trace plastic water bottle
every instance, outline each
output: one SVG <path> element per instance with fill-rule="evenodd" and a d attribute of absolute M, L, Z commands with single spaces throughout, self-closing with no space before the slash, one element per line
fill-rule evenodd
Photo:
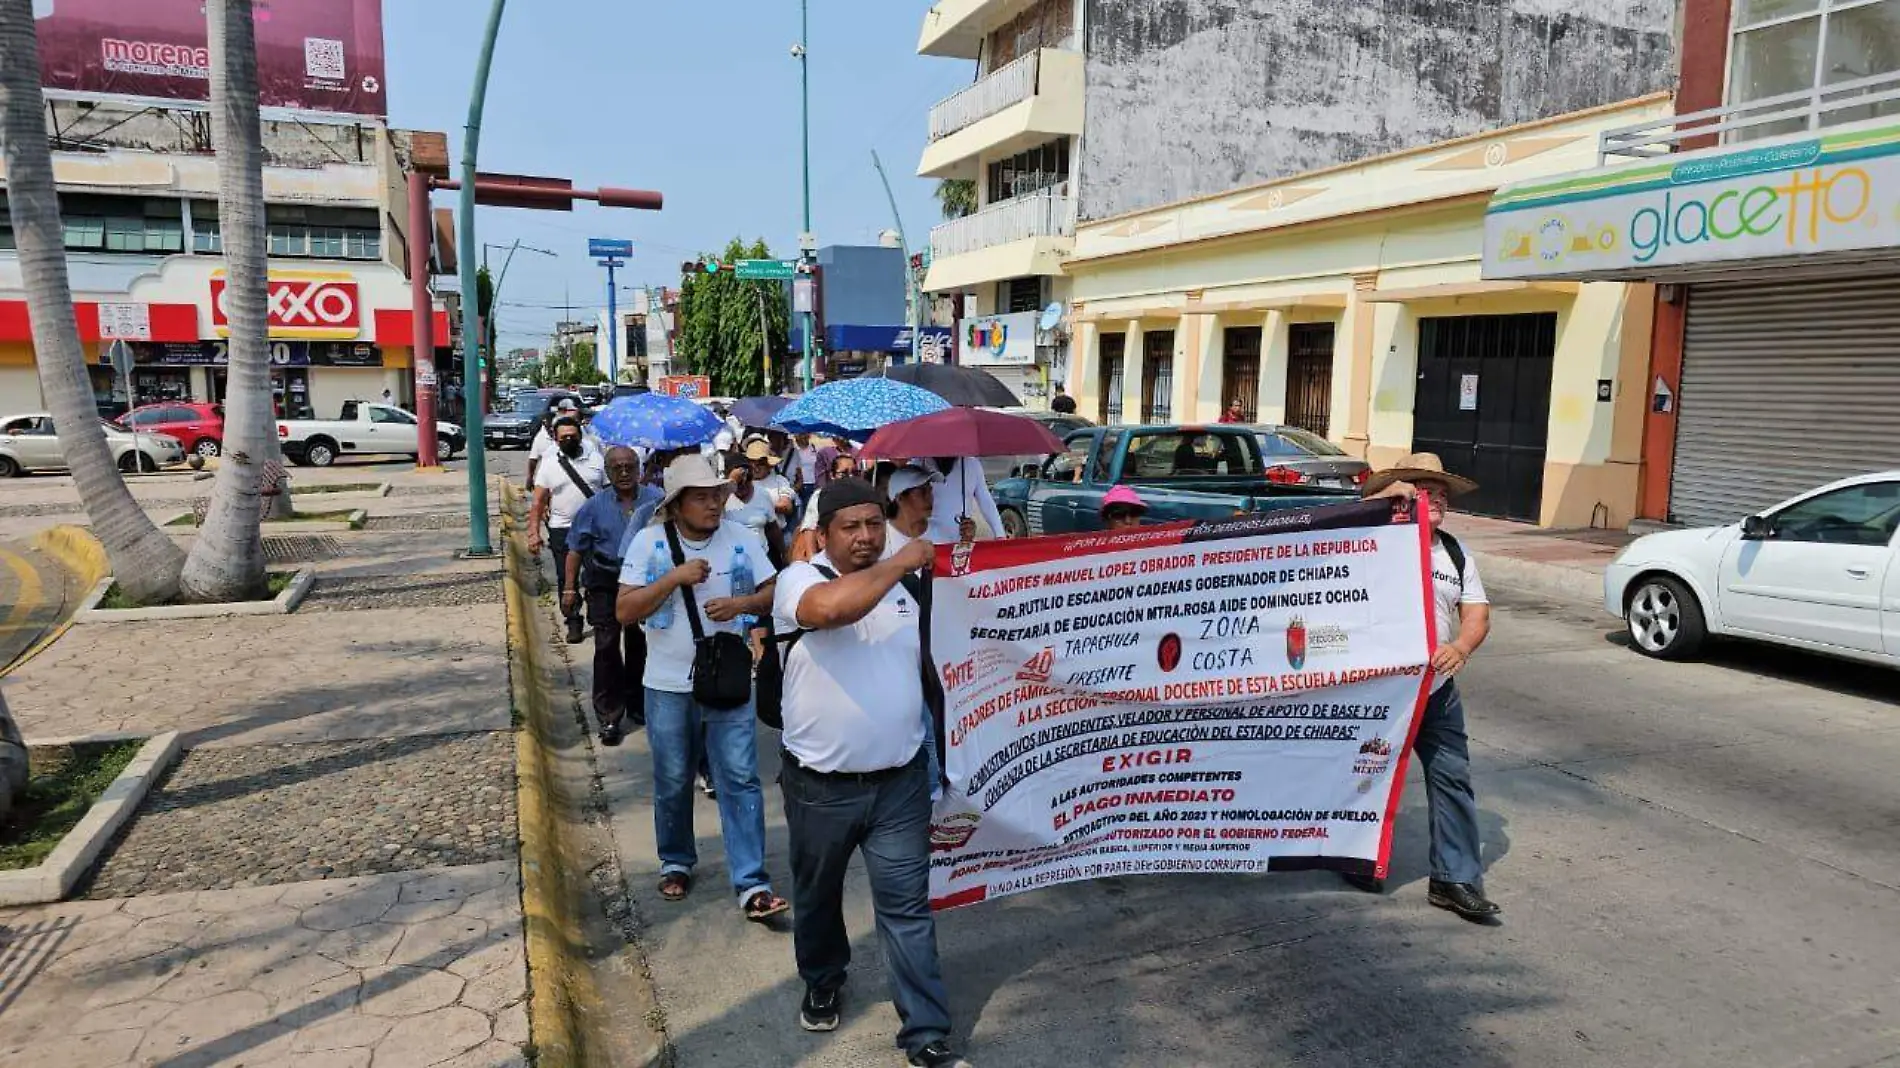
<path fill-rule="evenodd" d="M 756 591 L 756 584 L 751 565 L 743 545 L 734 545 L 730 578 L 731 594 L 735 598 L 752 596 Z M 748 614 L 741 619 L 743 625 L 748 629 L 755 624 L 756 618 Z"/>
<path fill-rule="evenodd" d="M 671 556 L 663 543 L 656 542 L 647 567 L 647 581 L 649 585 L 655 583 L 673 568 Z M 661 603 L 659 607 L 647 620 L 647 625 L 652 629 L 667 629 L 672 624 L 674 611 L 673 603 L 674 599 L 670 593 Z"/>

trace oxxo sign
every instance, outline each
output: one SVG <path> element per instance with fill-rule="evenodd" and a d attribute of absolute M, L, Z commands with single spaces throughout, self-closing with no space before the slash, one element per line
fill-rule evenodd
<path fill-rule="evenodd" d="M 275 337 L 343 340 L 357 337 L 360 331 L 360 314 L 357 284 L 353 276 L 346 273 L 310 272 L 272 273 L 269 280 L 269 335 Z M 210 284 L 213 325 L 218 336 L 229 336 L 229 331 L 224 302 L 226 289 L 225 278 L 221 272 L 212 277 Z"/>
<path fill-rule="evenodd" d="M 1641 166 L 1513 188 L 1500 195 L 1486 216 L 1486 278 L 1571 277 L 1598 272 L 1632 273 L 1648 267 L 1779 257 L 1900 245 L 1900 213 L 1894 204 L 1900 187 L 1900 127 L 1843 134 L 1702 157 L 1656 167 Z"/>

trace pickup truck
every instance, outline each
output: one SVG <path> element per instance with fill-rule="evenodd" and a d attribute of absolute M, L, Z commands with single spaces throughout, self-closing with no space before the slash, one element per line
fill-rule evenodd
<path fill-rule="evenodd" d="M 284 455 L 298 465 L 329 467 L 341 454 L 383 454 L 416 456 L 418 447 L 418 421 L 412 413 L 392 405 L 352 400 L 344 402 L 337 420 L 278 420 L 278 434 Z M 467 442 L 462 428 L 452 423 L 438 422 L 438 456 L 446 461 Z"/>
<path fill-rule="evenodd" d="M 1093 427 L 1070 433 L 1064 440 L 1065 450 L 991 487 L 1008 537 L 1076 533 L 1101 530 L 1100 505 L 1108 490 L 1119 483 L 1136 487 L 1148 506 L 1147 523 L 1223 519 L 1233 515 L 1357 499 L 1357 493 L 1318 490 L 1274 481 L 1270 476 L 1252 427 L 1148 425 L 1128 427 Z"/>

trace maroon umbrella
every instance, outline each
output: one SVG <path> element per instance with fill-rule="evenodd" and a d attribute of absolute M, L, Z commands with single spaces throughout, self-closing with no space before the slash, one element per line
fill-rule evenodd
<path fill-rule="evenodd" d="M 885 426 L 874 433 L 859 453 L 865 460 L 945 456 L 970 457 L 1054 453 L 1062 450 L 1063 442 L 1037 421 L 1025 417 L 975 408 L 953 408 Z"/>

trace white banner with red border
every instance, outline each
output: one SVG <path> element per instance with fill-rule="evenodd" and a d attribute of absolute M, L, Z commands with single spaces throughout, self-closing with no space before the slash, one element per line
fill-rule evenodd
<path fill-rule="evenodd" d="M 985 542 L 941 549 L 933 588 L 932 649 L 946 694 L 944 764 L 949 786 L 932 819 L 931 895 L 940 910 L 1079 879 L 1158 873 L 1257 873 L 1324 868 L 1384 877 L 1411 739 L 1429 689 L 1428 654 L 1434 643 L 1428 529 L 1388 500 L 1112 533 Z"/>

